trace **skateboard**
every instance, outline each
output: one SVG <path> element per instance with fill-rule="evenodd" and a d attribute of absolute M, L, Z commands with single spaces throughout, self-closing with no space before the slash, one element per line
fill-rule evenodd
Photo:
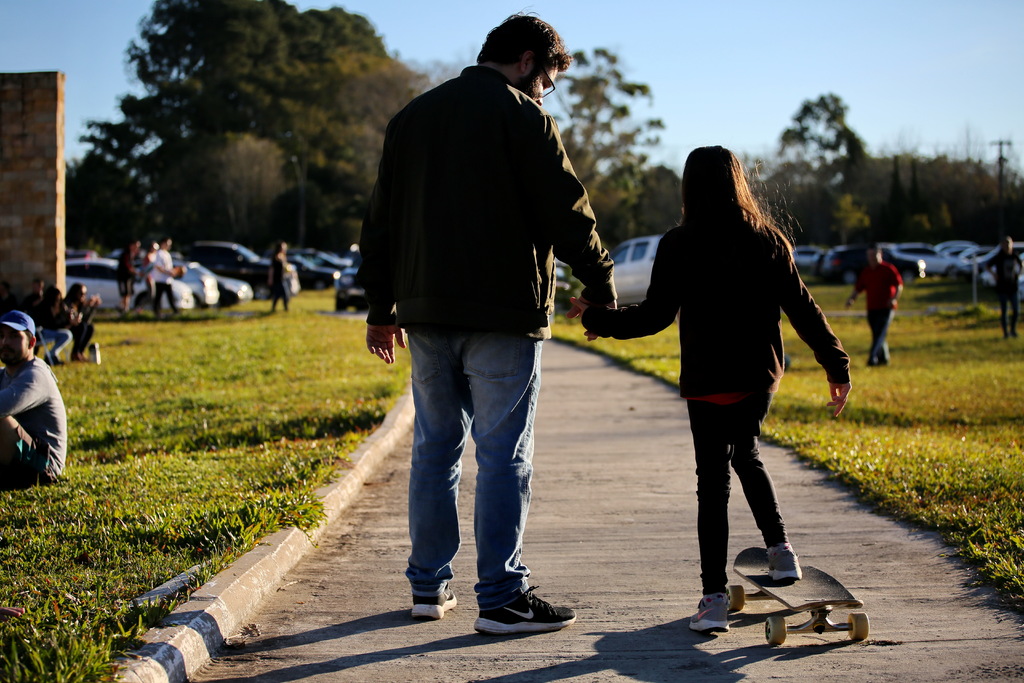
<path fill-rule="evenodd" d="M 788 625 L 783 616 L 772 615 L 767 618 L 764 631 L 769 644 L 780 645 L 785 642 L 787 634 L 814 632 L 819 634 L 829 631 L 847 631 L 851 640 L 864 641 L 869 635 L 869 618 L 864 612 L 849 612 L 846 624 L 833 622 L 829 617 L 833 609 L 861 608 L 864 603 L 856 598 L 836 579 L 823 571 L 810 566 L 802 566 L 802 580 L 773 581 L 767 574 L 768 560 L 765 548 L 749 548 L 739 553 L 734 562 L 734 571 L 758 590 L 750 593 L 741 585 L 729 586 L 730 610 L 741 611 L 748 600 L 775 600 L 793 612 L 809 612 L 809 620 L 799 625 Z"/>

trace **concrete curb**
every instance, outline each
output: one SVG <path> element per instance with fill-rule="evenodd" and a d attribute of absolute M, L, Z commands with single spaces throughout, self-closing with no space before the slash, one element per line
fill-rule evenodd
<path fill-rule="evenodd" d="M 398 401 L 380 426 L 352 456 L 353 466 L 343 478 L 318 490 L 317 495 L 324 501 L 326 521 L 308 535 L 296 528 L 283 529 L 265 538 L 259 545 L 201 587 L 185 602 L 164 619 L 163 626 L 151 629 L 143 637 L 147 644 L 118 661 L 116 680 L 126 683 L 184 683 L 209 661 L 212 652 L 220 648 L 226 637 L 237 629 L 275 589 L 285 574 L 313 549 L 328 527 L 357 496 L 367 479 L 411 430 L 415 413 L 411 394 L 408 390 Z"/>

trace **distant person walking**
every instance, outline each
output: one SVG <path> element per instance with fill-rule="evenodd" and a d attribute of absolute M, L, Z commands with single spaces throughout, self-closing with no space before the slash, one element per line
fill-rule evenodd
<path fill-rule="evenodd" d="M 698 511 L 697 523 L 703 595 L 688 627 L 699 632 L 728 631 L 727 573 L 729 528 L 730 466 L 735 470 L 768 552 L 767 573 L 776 581 L 801 579 L 798 557 L 790 544 L 772 480 L 759 456 L 759 435 L 784 371 L 780 308 L 826 372 L 834 417 L 844 409 L 850 389 L 849 358 L 802 281 L 794 261 L 790 242 L 754 199 L 739 160 L 725 147 L 705 147 L 694 150 L 685 163 L 682 182 L 683 216 L 681 224 L 666 233 L 658 247 L 646 300 L 639 304 L 614 310 L 587 307 L 581 318 L 590 341 L 602 336 L 624 339 L 653 335 L 671 325 L 678 315 L 680 344 L 680 393 L 686 400 L 696 460 Z"/>
<path fill-rule="evenodd" d="M 275 312 L 279 299 L 282 303 L 284 310 L 288 312 L 289 300 L 288 284 L 286 278 L 288 269 L 287 252 L 287 242 L 279 241 L 275 245 L 270 264 L 268 275 L 268 284 L 271 296 L 271 312 Z"/>
<path fill-rule="evenodd" d="M 122 313 L 126 313 L 130 310 L 131 302 L 134 291 L 134 285 L 137 274 L 135 266 L 135 260 L 141 245 L 140 241 L 134 239 L 126 245 L 119 256 L 116 276 L 118 285 Z"/>
<path fill-rule="evenodd" d="M 154 256 L 152 272 L 152 276 L 154 283 L 153 308 L 155 316 L 159 318 L 161 314 L 161 300 L 165 294 L 169 307 L 173 314 L 179 313 L 174 303 L 172 286 L 175 276 L 175 271 L 172 257 L 169 251 L 172 245 L 171 237 L 165 237 L 159 244 L 159 248 Z"/>
<path fill-rule="evenodd" d="M 577 617 L 571 608 L 553 606 L 535 595 L 522 556 L 524 531 L 528 515 L 542 340 L 549 338 L 555 288 L 554 257 L 564 260 L 584 286 L 582 297 L 598 305 L 614 305 L 613 264 L 600 241 L 586 191 L 572 171 L 555 120 L 542 107 L 542 98 L 573 59 L 553 27 L 535 17 L 519 14 L 490 31 L 473 67 L 413 100 L 388 124 L 378 176 L 362 229 L 358 278 L 369 304 L 366 341 L 369 351 L 391 364 L 408 331 L 416 412 L 409 495 L 409 523 L 412 548 L 406 574 L 412 587 L 412 617 L 439 619 L 455 605 L 452 562 L 461 544 L 457 510 L 461 460 L 470 432 L 475 443 L 478 468 L 475 515 L 479 613 L 474 629 L 493 634 L 553 631 L 571 625 Z"/>
<path fill-rule="evenodd" d="M 903 290 L 903 282 L 897 268 L 892 264 L 883 260 L 882 250 L 876 243 L 867 248 L 867 266 L 862 270 L 846 303 L 846 308 L 851 308 L 860 292 L 866 292 L 867 319 L 872 333 L 872 341 L 868 356 L 868 367 L 888 365 L 890 361 L 887 333 Z"/>
<path fill-rule="evenodd" d="M 1008 236 L 1002 240 L 999 250 L 986 262 L 985 267 L 995 276 L 995 287 L 1000 303 L 1000 320 L 1004 338 L 1018 337 L 1016 328 L 1020 313 L 1020 278 L 1023 267 L 1021 257 L 1015 253 L 1013 239 Z M 1011 315 L 1008 321 L 1007 312 L 1008 304 L 1011 311 Z"/>

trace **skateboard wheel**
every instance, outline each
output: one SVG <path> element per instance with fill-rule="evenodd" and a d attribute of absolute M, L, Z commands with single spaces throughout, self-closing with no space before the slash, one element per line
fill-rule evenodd
<path fill-rule="evenodd" d="M 770 645 L 781 645 L 785 642 L 787 633 L 787 626 L 784 618 L 780 616 L 774 615 L 768 617 L 765 623 L 765 633 L 767 641 Z"/>
<path fill-rule="evenodd" d="M 743 586 L 739 585 L 728 585 L 729 605 L 729 611 L 739 611 L 744 608 L 746 600 L 746 592 Z"/>
<path fill-rule="evenodd" d="M 849 614 L 847 620 L 849 628 L 850 639 L 856 641 L 862 641 L 867 639 L 869 634 L 869 619 L 867 614 L 862 612 L 854 612 Z"/>

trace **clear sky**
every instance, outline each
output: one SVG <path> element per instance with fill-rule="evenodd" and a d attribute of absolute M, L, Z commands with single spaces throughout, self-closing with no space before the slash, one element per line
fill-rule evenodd
<path fill-rule="evenodd" d="M 839 2 L 828 0 L 735 0 L 731 2 L 660 0 L 519 0 L 530 4 L 507 4 L 484 0 L 353 0 L 336 3 L 294 1 L 300 9 L 338 5 L 369 18 L 393 55 L 418 65 L 434 62 L 464 65 L 472 62 L 488 30 L 516 11 L 533 11 L 557 28 L 571 50 L 605 47 L 617 54 L 628 78 L 651 86 L 654 105 L 633 107 L 636 118 L 660 118 L 666 126 L 653 158 L 679 170 L 692 147 L 717 143 L 747 154 L 769 153 L 803 101 L 833 91 L 849 105 L 848 123 L 866 142 L 871 153 L 916 152 L 927 155 L 946 152 L 995 160 L 994 140 L 1013 140 L 1010 161 L 1018 170 L 1024 142 L 1024 0 L 866 0 Z M 79 156 L 85 148 L 78 142 L 88 119 L 119 120 L 117 97 L 138 90 L 125 67 L 125 50 L 152 6 L 151 0 L 0 0 L 0 72 L 60 70 L 67 74 L 66 107 L 68 156 Z"/>

